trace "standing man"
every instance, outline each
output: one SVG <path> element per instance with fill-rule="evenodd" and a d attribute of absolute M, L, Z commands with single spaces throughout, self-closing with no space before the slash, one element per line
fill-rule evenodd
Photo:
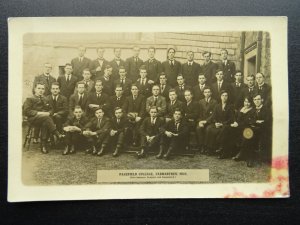
<path fill-rule="evenodd" d="M 133 50 L 133 56 L 129 58 L 126 59 L 126 70 L 128 73 L 128 78 L 133 81 L 131 82 L 135 82 L 138 80 L 139 76 L 139 69 L 143 64 L 143 63 L 142 59 L 139 58 L 140 49 L 138 46 L 134 46 L 132 50 Z"/>
<path fill-rule="evenodd" d="M 212 61 L 211 60 L 211 53 L 206 51 L 202 53 L 202 55 L 204 59 L 204 62 L 202 66 L 201 65 L 201 70 L 203 74 L 204 74 L 207 81 L 207 84 L 210 85 L 216 81 L 216 77 L 215 76 L 217 68 L 217 64 L 216 64 Z"/>
<path fill-rule="evenodd" d="M 131 80 L 127 78 L 127 72 L 125 68 L 126 67 L 121 66 L 119 69 L 119 78 L 115 80 L 114 81 L 114 87 L 116 87 L 118 85 L 123 87 L 124 95 L 126 96 L 130 95 L 130 90 L 132 83 L 132 81 Z"/>
<path fill-rule="evenodd" d="M 112 73 L 112 79 L 114 80 L 119 78 L 119 69 L 120 67 L 124 67 L 125 69 L 125 61 L 121 59 L 121 49 L 119 48 L 115 48 L 114 50 L 114 54 L 115 56 L 113 60 L 109 63 L 112 67 L 113 68 Z"/>
<path fill-rule="evenodd" d="M 111 76 L 112 76 L 112 67 L 110 65 L 106 65 L 105 68 L 103 76 L 99 77 L 97 75 L 96 79 L 100 79 L 102 82 L 104 87 L 103 88 L 103 92 L 109 95 L 110 96 L 112 96 L 114 92 L 114 87 L 113 80 Z"/>
<path fill-rule="evenodd" d="M 165 115 L 166 111 L 166 101 L 164 97 L 159 95 L 159 89 L 160 89 L 158 85 L 154 85 L 152 88 L 152 96 L 147 98 L 146 105 L 146 109 L 147 113 L 150 113 L 150 110 L 154 105 L 157 109 L 157 115 L 158 117 L 162 117 Z"/>
<path fill-rule="evenodd" d="M 200 73 L 198 76 L 198 84 L 193 87 L 194 99 L 198 101 L 204 98 L 204 93 L 203 93 L 205 88 L 207 87 L 206 80 L 206 79 L 205 75 Z"/>
<path fill-rule="evenodd" d="M 178 85 L 174 88 L 176 91 L 178 95 L 178 99 L 183 102 L 185 101 L 185 99 L 184 94 L 185 90 L 191 90 L 191 87 L 187 85 L 186 86 L 185 80 L 183 76 L 184 75 L 179 74 L 177 77 L 177 83 Z"/>
<path fill-rule="evenodd" d="M 169 48 L 167 52 L 167 60 L 162 63 L 162 73 L 163 71 L 166 75 L 169 85 L 174 88 L 177 84 L 176 80 L 178 75 L 181 74 L 181 63 L 174 58 L 175 56 L 175 49 L 173 48 Z"/>
<path fill-rule="evenodd" d="M 234 80 L 234 76 L 236 72 L 236 68 L 235 63 L 229 60 L 228 59 L 228 51 L 225 49 L 221 49 L 221 61 L 218 65 L 218 69 L 221 69 L 223 71 L 224 75 L 224 80 L 227 82 L 232 83 Z"/>
<path fill-rule="evenodd" d="M 94 80 L 98 79 L 102 76 L 103 76 L 106 65 L 110 64 L 109 63 L 104 57 L 105 49 L 103 48 L 97 48 L 96 50 L 98 58 L 91 62 L 91 71 Z"/>
<path fill-rule="evenodd" d="M 33 84 L 33 87 L 35 87 L 37 83 L 44 83 L 45 85 L 45 90 L 44 95 L 47 96 L 52 93 L 50 92 L 51 86 L 51 84 L 54 82 L 56 82 L 56 80 L 51 74 L 52 69 L 52 65 L 49 63 L 45 63 L 44 66 L 44 73 L 35 77 Z"/>
<path fill-rule="evenodd" d="M 60 87 L 60 93 L 68 99 L 74 92 L 77 81 L 78 81 L 76 77 L 73 75 L 72 74 L 73 69 L 71 64 L 67 63 L 64 68 L 65 74 L 58 77 L 57 82 L 59 83 Z"/>
<path fill-rule="evenodd" d="M 143 96 L 148 97 L 152 94 L 151 93 L 152 84 L 154 84 L 154 81 L 148 79 L 148 74 L 145 66 L 143 65 L 142 65 L 139 70 L 140 77 L 137 81 L 136 83 L 139 89 L 140 94 L 145 95 Z"/>
<path fill-rule="evenodd" d="M 272 105 L 271 104 L 271 87 L 267 84 L 263 81 L 265 81 L 265 77 L 263 73 L 260 72 L 255 75 L 257 86 L 257 91 L 261 96 L 263 100 L 264 98 L 264 104 L 266 104 L 268 106 Z"/>
<path fill-rule="evenodd" d="M 73 74 L 76 78 L 77 76 L 77 80 L 82 80 L 82 73 L 84 69 L 89 68 L 90 68 L 91 64 L 91 60 L 90 59 L 85 57 L 86 49 L 85 47 L 81 46 L 78 49 L 78 57 L 75 58 L 71 60 L 71 64 L 73 69 Z"/>
<path fill-rule="evenodd" d="M 222 90 L 225 90 L 227 93 L 230 101 L 232 91 L 231 90 L 231 85 L 227 82 L 224 79 L 224 74 L 222 70 L 218 69 L 216 72 L 216 76 L 215 74 L 217 80 L 216 82 L 212 84 L 212 90 L 213 98 L 217 100 L 219 103 L 220 99 L 220 95 Z"/>
<path fill-rule="evenodd" d="M 148 74 L 148 78 L 156 83 L 158 83 L 158 81 L 159 77 L 158 77 L 162 70 L 162 67 L 161 62 L 156 59 L 155 58 L 155 51 L 156 51 L 154 47 L 149 47 L 148 52 L 149 59 L 146 61 L 144 63 L 145 66 Z"/>
<path fill-rule="evenodd" d="M 242 90 L 242 96 L 243 100 L 246 96 L 248 96 L 252 98 L 255 96 L 253 95 L 257 93 L 257 87 L 255 85 L 255 79 L 254 75 L 248 75 L 246 78 L 247 82 L 247 86 L 245 86 Z"/>
<path fill-rule="evenodd" d="M 239 70 L 237 70 L 235 76 L 235 82 L 234 82 L 231 84 L 232 88 L 232 100 L 235 110 L 237 111 L 244 105 L 243 94 L 244 93 L 242 93 L 246 86 L 243 82 L 243 76 L 241 71 Z"/>
<path fill-rule="evenodd" d="M 91 80 L 91 73 L 89 69 L 87 68 L 85 69 L 84 69 L 82 74 L 83 80 L 81 80 L 85 85 L 85 90 L 87 93 L 91 93 L 89 92 L 93 91 L 94 87 L 94 82 L 95 81 Z M 77 92 L 77 88 L 75 87 L 74 93 Z"/>
<path fill-rule="evenodd" d="M 85 113 L 87 106 L 87 102 L 88 94 L 85 90 L 85 83 L 81 81 L 79 82 L 77 82 L 77 92 L 70 96 L 69 101 L 69 114 L 72 115 L 73 115 L 75 107 L 76 106 L 80 106 L 83 112 L 84 113 Z"/>
<path fill-rule="evenodd" d="M 170 89 L 172 88 L 168 85 L 167 80 L 166 74 L 163 72 L 159 75 L 159 79 L 160 93 L 161 95 L 166 98 L 166 99 L 168 102 L 169 90 Z"/>
<path fill-rule="evenodd" d="M 187 85 L 192 87 L 193 86 L 197 83 L 197 79 L 200 72 L 200 64 L 196 63 L 194 60 L 194 52 L 192 51 L 188 51 L 187 54 L 187 62 L 182 65 L 182 74 Z"/>

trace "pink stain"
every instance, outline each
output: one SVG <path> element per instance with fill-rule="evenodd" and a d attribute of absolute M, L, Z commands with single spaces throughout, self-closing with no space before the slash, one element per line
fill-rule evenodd
<path fill-rule="evenodd" d="M 288 156 L 279 156 L 281 157 L 277 157 L 272 160 L 272 168 L 277 169 L 288 169 Z"/>

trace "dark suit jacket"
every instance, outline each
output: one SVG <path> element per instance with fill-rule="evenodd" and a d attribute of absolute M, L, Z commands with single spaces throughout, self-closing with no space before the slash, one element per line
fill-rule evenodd
<path fill-rule="evenodd" d="M 131 89 L 132 81 L 126 77 L 125 79 L 125 83 L 121 85 L 121 81 L 120 78 L 115 80 L 114 81 L 114 90 L 116 86 L 119 85 L 123 87 L 123 94 L 126 96 L 130 95 L 131 91 Z"/>
<path fill-rule="evenodd" d="M 140 68 L 142 64 L 143 66 L 143 62 L 139 57 L 137 62 L 135 62 L 134 57 L 129 57 L 131 58 L 127 58 L 125 63 L 126 65 L 127 77 L 133 82 L 138 81 L 136 80 L 140 77 L 139 74 L 139 68 Z"/>
<path fill-rule="evenodd" d="M 211 121 L 213 114 L 215 108 L 217 104 L 217 101 L 214 99 L 210 98 L 210 101 L 207 103 L 205 99 L 200 100 L 199 102 L 200 108 L 199 121 L 205 120 L 207 121 Z"/>
<path fill-rule="evenodd" d="M 183 102 L 185 102 L 185 99 L 184 94 L 185 90 L 191 90 L 192 92 L 192 88 L 189 86 L 185 84 L 183 90 L 180 90 L 179 86 L 178 85 L 174 88 L 176 91 L 178 97 L 178 101 L 179 100 Z"/>
<path fill-rule="evenodd" d="M 88 93 L 84 93 L 84 94 L 81 104 L 79 104 L 79 97 L 78 93 L 74 93 L 76 94 L 71 95 L 69 99 L 69 111 L 70 115 L 72 115 L 75 107 L 76 105 L 80 105 L 83 111 L 85 112 L 87 107 L 87 105 Z"/>
<path fill-rule="evenodd" d="M 166 101 L 164 97 L 159 95 L 157 98 L 156 104 L 154 106 L 155 100 L 154 102 L 154 97 L 152 96 L 147 98 L 146 103 L 146 110 L 149 115 L 150 109 L 153 106 L 160 107 L 160 109 L 158 111 L 157 116 L 164 116 L 166 112 Z"/>
<path fill-rule="evenodd" d="M 63 127 L 72 126 L 77 126 L 79 128 L 84 129 L 84 128 L 89 121 L 86 117 L 82 115 L 80 119 L 78 121 L 74 115 L 67 118 L 67 119 L 63 126 Z"/>
<path fill-rule="evenodd" d="M 224 76 L 224 80 L 230 83 L 234 81 L 234 76 L 236 72 L 236 68 L 235 63 L 229 60 L 227 60 L 227 64 L 226 65 L 222 62 L 219 62 L 218 65 L 218 69 L 219 69 L 223 70 Z"/>
<path fill-rule="evenodd" d="M 200 64 L 193 62 L 191 66 L 189 66 L 187 62 L 183 64 L 182 65 L 182 73 L 185 80 L 186 85 L 191 86 L 191 87 L 198 83 L 198 76 L 200 72 Z"/>
<path fill-rule="evenodd" d="M 108 63 L 112 66 L 113 70 L 112 71 L 112 79 L 115 80 L 120 78 L 119 73 L 119 68 L 122 66 L 126 68 L 126 65 L 124 60 L 120 59 L 120 61 L 119 65 L 118 65 L 116 60 L 114 58 L 113 60 Z"/>
<path fill-rule="evenodd" d="M 139 93 L 145 96 L 146 97 L 152 96 L 151 95 L 152 89 L 152 85 L 148 84 L 149 79 L 147 77 L 145 84 L 146 85 L 141 84 L 140 79 L 141 78 L 139 78 L 136 83 L 136 85 L 137 85 L 139 89 Z"/>
<path fill-rule="evenodd" d="M 162 91 L 161 86 L 159 83 L 160 89 L 160 95 L 164 96 L 165 97 L 167 102 L 169 101 L 169 91 L 171 88 L 168 84 L 166 85 L 165 86 L 163 90 Z"/>
<path fill-rule="evenodd" d="M 115 94 L 114 96 L 110 96 L 109 99 L 109 101 L 111 109 L 111 113 L 114 114 L 114 109 L 117 107 L 123 108 L 124 104 L 126 100 L 126 98 L 123 94 L 120 98 L 120 100 L 117 100 L 117 96 Z"/>
<path fill-rule="evenodd" d="M 262 94 L 261 95 L 265 102 L 266 104 L 266 102 L 271 100 L 271 88 L 268 84 L 264 83 L 261 88 L 261 90 L 257 85 L 256 89 L 258 94 Z"/>
<path fill-rule="evenodd" d="M 68 83 L 66 80 L 65 75 L 60 75 L 57 80 L 57 81 L 60 85 L 60 94 L 64 96 L 68 99 L 74 92 L 77 81 L 77 78 L 73 75 L 71 75 L 71 79 Z"/>
<path fill-rule="evenodd" d="M 246 85 L 242 88 L 241 92 L 242 98 L 243 99 L 247 96 L 249 96 L 253 98 L 253 97 L 257 92 L 257 88 L 258 87 L 254 86 L 252 91 L 250 91 L 248 86 Z"/>
<path fill-rule="evenodd" d="M 111 123 L 109 119 L 108 118 L 104 116 L 101 121 L 100 126 L 97 126 L 98 122 L 98 121 L 97 117 L 93 117 L 90 122 L 89 122 L 85 125 L 84 130 L 89 130 L 95 132 L 99 135 L 104 135 L 109 133 L 111 127 Z"/>
<path fill-rule="evenodd" d="M 173 104 L 175 105 L 171 105 L 171 102 L 168 102 L 167 105 L 166 112 L 166 116 L 164 117 L 169 118 L 173 118 L 173 114 L 175 109 L 179 108 L 183 113 L 184 103 L 178 100 L 175 100 L 177 101 Z"/>
<path fill-rule="evenodd" d="M 121 118 L 119 123 L 118 124 L 117 119 L 116 117 L 112 117 L 111 122 L 111 129 L 109 130 L 114 130 L 118 131 L 118 133 L 126 131 L 124 130 L 129 127 L 129 122 L 127 118 L 125 117 L 127 116 L 124 116 Z"/>
<path fill-rule="evenodd" d="M 204 73 L 204 74 L 206 78 L 206 83 L 210 85 L 216 81 L 216 77 L 215 76 L 218 65 L 211 61 L 207 64 L 203 64 L 201 67 L 201 72 Z"/>
<path fill-rule="evenodd" d="M 146 100 L 144 96 L 140 95 L 139 94 L 136 100 L 133 100 L 133 99 L 132 95 L 126 98 L 123 108 L 125 113 L 134 112 L 138 114 L 138 116 L 142 117 L 142 119 L 145 115 L 146 105 Z"/>
<path fill-rule="evenodd" d="M 179 124 L 178 131 L 177 131 L 174 118 L 168 122 L 166 123 L 164 127 L 162 127 L 162 132 L 169 131 L 175 134 L 178 134 L 178 137 L 176 138 L 183 138 L 188 135 L 188 133 L 189 129 L 187 124 L 185 120 L 183 119 L 181 120 Z"/>
<path fill-rule="evenodd" d="M 51 84 L 55 82 L 56 82 L 56 80 L 53 76 L 49 75 L 49 80 L 47 80 L 47 76 L 43 74 L 36 76 L 34 80 L 33 88 L 33 90 L 36 84 L 37 83 L 41 83 L 45 84 L 45 90 L 44 95 L 47 96 L 52 93 L 50 91 L 51 87 Z"/>
<path fill-rule="evenodd" d="M 38 112 L 49 112 L 52 110 L 51 106 L 48 101 L 49 100 L 45 97 L 40 98 L 34 95 L 34 96 L 27 98 L 24 103 L 23 107 L 23 111 L 24 115 L 28 117 L 28 121 L 30 122 L 33 122 Z"/>
<path fill-rule="evenodd" d="M 162 72 L 162 67 L 161 62 L 155 59 L 152 59 L 154 60 L 150 62 L 150 59 L 148 59 L 148 60 L 144 62 L 144 64 L 147 70 L 147 77 L 151 80 L 152 80 L 157 83 L 159 82 L 158 78 L 160 73 Z"/>
<path fill-rule="evenodd" d="M 52 95 L 50 95 L 46 97 L 52 109 L 50 113 L 52 116 L 55 112 L 56 113 L 63 117 L 66 117 L 68 113 L 68 103 L 67 98 L 61 95 L 58 95 L 57 99 L 56 104 L 54 103 Z"/>
<path fill-rule="evenodd" d="M 206 83 L 201 91 L 200 86 L 199 84 L 198 84 L 194 86 L 192 90 L 194 95 L 194 100 L 198 100 L 196 101 L 203 99 L 205 97 L 203 93 L 204 92 L 204 88 L 207 87 Z"/>
<path fill-rule="evenodd" d="M 198 102 L 194 100 L 193 99 L 189 105 L 188 106 L 186 102 L 184 103 L 184 107 L 185 119 L 188 121 L 197 121 L 197 120 L 199 117 L 200 111 L 200 107 Z"/>
<path fill-rule="evenodd" d="M 91 93 L 90 92 L 94 91 L 95 87 L 95 82 L 92 80 L 91 79 L 88 83 L 88 84 L 85 85 L 85 89 L 87 93 Z M 74 94 L 77 93 L 77 83 L 74 90 Z M 85 81 L 83 80 L 79 81 L 76 83 L 80 82 L 84 82 L 85 84 Z"/>
<path fill-rule="evenodd" d="M 102 81 L 103 87 L 103 92 L 110 96 L 114 95 L 114 85 L 113 80 L 110 76 L 110 79 L 108 80 L 105 79 L 103 75 L 102 77 L 96 79 L 100 79 Z"/>
<path fill-rule="evenodd" d="M 101 69 L 100 71 L 96 71 L 96 68 L 100 66 L 99 60 L 97 59 L 96 59 L 92 61 L 90 67 L 92 75 L 92 79 L 96 79 L 94 78 L 103 76 L 106 65 L 107 65 L 110 63 L 106 60 L 104 58 L 102 64 Z"/>
<path fill-rule="evenodd" d="M 264 120 L 264 123 L 260 125 L 256 125 L 262 127 L 264 127 L 269 126 L 272 122 L 272 113 L 270 109 L 270 108 L 265 105 L 263 105 L 263 107 L 259 110 L 255 109 L 255 115 L 256 113 L 255 119 L 258 120 Z"/>
<path fill-rule="evenodd" d="M 234 122 L 234 109 L 232 105 L 230 104 L 226 104 L 224 112 L 222 109 L 222 104 L 220 103 L 218 103 L 215 108 L 213 114 L 212 118 L 211 116 L 211 121 L 207 121 L 210 123 L 210 122 L 217 123 L 215 122 L 221 123 L 224 125 L 229 125 Z"/>
<path fill-rule="evenodd" d="M 243 82 L 242 84 L 241 82 L 240 87 L 237 86 L 235 82 L 234 82 L 231 84 L 232 88 L 232 98 L 231 96 L 232 103 L 233 103 L 236 110 L 240 109 L 243 105 L 243 93 L 242 93 L 246 86 Z"/>
<path fill-rule="evenodd" d="M 144 119 L 140 128 L 140 134 L 143 136 L 156 136 L 162 133 L 162 129 L 161 129 L 164 125 L 164 120 L 161 118 L 157 117 L 153 126 L 151 123 L 151 117 L 148 117 Z"/>
<path fill-rule="evenodd" d="M 82 74 L 83 70 L 87 68 L 90 68 L 91 62 L 92 61 L 88 58 L 84 57 L 83 58 L 82 62 L 79 61 L 79 57 L 77 57 L 73 59 L 72 58 L 71 62 L 73 69 L 73 75 L 77 77 L 79 81 L 83 79 Z"/>
<path fill-rule="evenodd" d="M 106 114 L 107 112 L 108 114 L 110 106 L 109 105 L 109 96 L 106 94 L 102 92 L 101 96 L 98 99 L 96 92 L 93 92 L 88 95 L 86 106 L 86 111 L 89 117 L 94 115 L 94 111 L 93 110 L 89 108 L 89 104 L 96 104 L 103 108 Z"/>
<path fill-rule="evenodd" d="M 162 62 L 162 72 L 164 72 L 165 73 L 167 77 L 167 81 L 168 83 L 171 87 L 175 87 L 177 84 L 177 77 L 179 73 L 180 75 L 182 70 L 181 67 L 181 63 L 179 61 L 175 60 L 174 61 L 174 66 L 171 66 L 169 60 Z"/>
<path fill-rule="evenodd" d="M 211 85 L 212 91 L 212 97 L 218 101 L 219 103 L 220 101 L 220 94 L 221 90 L 226 90 L 228 93 L 228 98 L 231 102 L 232 94 L 232 88 L 230 84 L 231 83 L 228 83 L 224 80 L 220 89 L 220 92 L 218 89 L 218 83 L 216 82 Z"/>

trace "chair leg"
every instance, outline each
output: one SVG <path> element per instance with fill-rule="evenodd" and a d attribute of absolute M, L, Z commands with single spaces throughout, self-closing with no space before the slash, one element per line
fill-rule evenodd
<path fill-rule="evenodd" d="M 31 143 L 33 130 L 33 127 L 29 126 L 28 129 L 27 133 L 25 137 L 25 139 L 23 145 L 24 149 L 26 146 L 27 143 L 27 149 L 28 151 Z"/>

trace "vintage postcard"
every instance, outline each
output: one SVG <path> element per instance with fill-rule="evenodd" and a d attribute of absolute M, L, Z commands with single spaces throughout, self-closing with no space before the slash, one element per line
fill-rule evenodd
<path fill-rule="evenodd" d="M 8 19 L 9 35 L 9 121 L 8 174 L 8 202 L 28 201 L 104 199 L 181 198 L 268 198 L 289 197 L 288 150 L 288 78 L 287 55 L 287 17 L 95 17 L 67 18 L 12 18 Z"/>

